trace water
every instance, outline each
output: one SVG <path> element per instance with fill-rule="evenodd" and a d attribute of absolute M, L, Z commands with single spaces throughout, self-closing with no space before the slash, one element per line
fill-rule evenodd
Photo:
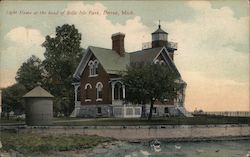
<path fill-rule="evenodd" d="M 202 142 L 173 142 L 169 143 L 161 141 L 161 152 L 155 152 L 153 148 L 147 143 L 124 143 L 120 145 L 107 149 L 96 150 L 95 152 L 90 155 L 90 157 L 246 157 L 247 152 L 250 151 L 250 140 L 240 140 L 236 141 L 224 141 Z"/>

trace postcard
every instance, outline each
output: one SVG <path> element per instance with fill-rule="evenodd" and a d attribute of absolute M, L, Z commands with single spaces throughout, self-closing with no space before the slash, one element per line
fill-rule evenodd
<path fill-rule="evenodd" d="M 18 144 L 9 146 L 7 138 L 9 134 L 1 130 L 6 137 L 1 137 L 0 153 L 4 155 L 19 153 L 23 155 L 39 156 L 39 152 L 54 153 L 50 156 L 61 156 L 65 150 L 66 156 L 74 155 L 93 156 L 171 156 L 175 155 L 200 156 L 227 156 L 231 153 L 235 156 L 249 156 L 250 146 L 249 138 L 250 134 L 249 65 L 249 1 L 245 0 L 233 1 L 195 1 L 174 0 L 170 1 L 0 1 L 0 53 L 1 123 L 5 128 L 22 126 L 26 128 L 22 130 L 24 140 L 30 145 L 28 138 L 43 140 L 43 136 L 37 135 L 42 132 L 48 138 L 53 129 L 63 133 L 63 127 L 67 128 L 65 133 L 71 135 L 63 137 L 54 147 L 52 140 L 47 140 L 48 146 L 44 143 L 38 147 L 22 147 Z M 25 130 L 31 131 L 33 126 L 39 126 L 35 135 L 25 134 Z M 40 126 L 48 127 L 46 131 L 41 132 Z M 53 142 L 60 137 L 56 133 Z M 78 142 L 78 147 L 70 138 Z M 236 139 L 232 141 L 224 141 L 229 139 Z M 219 142 L 206 142 L 213 140 Z M 201 143 L 192 142 L 197 140 Z"/>

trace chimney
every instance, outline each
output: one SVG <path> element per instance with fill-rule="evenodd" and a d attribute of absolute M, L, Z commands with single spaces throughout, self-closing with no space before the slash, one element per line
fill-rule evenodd
<path fill-rule="evenodd" d="M 112 50 L 116 51 L 120 56 L 124 56 L 125 52 L 124 46 L 124 42 L 125 34 L 118 32 L 120 33 L 117 33 L 113 34 L 111 38 L 112 40 Z"/>

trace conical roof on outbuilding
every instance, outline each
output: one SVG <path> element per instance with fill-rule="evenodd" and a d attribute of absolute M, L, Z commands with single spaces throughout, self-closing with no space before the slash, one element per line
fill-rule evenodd
<path fill-rule="evenodd" d="M 52 95 L 44 89 L 42 87 L 38 86 L 36 87 L 24 95 L 23 97 L 27 98 L 32 97 L 43 97 L 47 98 L 51 98 L 55 97 Z"/>

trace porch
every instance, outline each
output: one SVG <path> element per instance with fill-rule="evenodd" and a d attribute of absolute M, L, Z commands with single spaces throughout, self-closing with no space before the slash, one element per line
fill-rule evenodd
<path fill-rule="evenodd" d="M 112 93 L 112 105 L 113 117 L 132 118 L 137 118 L 141 117 L 142 109 L 142 108 L 143 107 L 130 104 L 126 104 L 125 102 L 125 98 L 126 94 L 125 86 L 122 81 L 121 78 L 114 78 L 110 80 L 111 85 L 112 89 L 111 91 Z"/>
<path fill-rule="evenodd" d="M 142 107 L 140 106 L 128 106 L 125 105 L 121 106 L 113 106 L 113 116 L 119 118 L 140 118 L 141 116 L 142 111 Z"/>

